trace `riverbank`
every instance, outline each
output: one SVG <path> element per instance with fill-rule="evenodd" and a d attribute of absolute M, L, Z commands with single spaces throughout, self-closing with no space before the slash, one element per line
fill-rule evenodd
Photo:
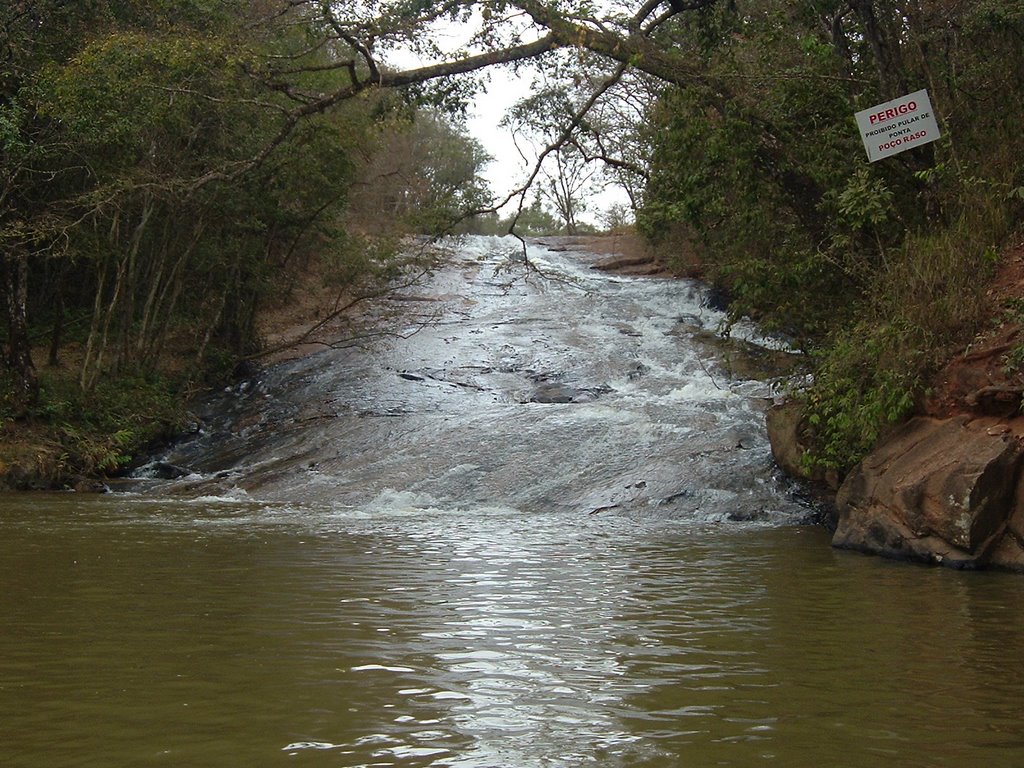
<path fill-rule="evenodd" d="M 39 368 L 40 398 L 35 407 L 21 418 L 0 419 L 0 490 L 56 490 L 103 491 L 107 478 L 118 475 L 138 453 L 195 427 L 187 404 L 196 390 L 188 386 L 184 377 L 171 375 L 124 376 L 112 381 L 102 381 L 87 393 L 81 389 L 74 360 L 68 355 L 55 365 Z"/>
<path fill-rule="evenodd" d="M 951 355 L 947 363 L 927 382 L 908 419 L 893 427 L 846 476 L 810 467 L 806 459 L 812 429 L 799 402 L 788 403 L 769 412 L 768 424 L 775 457 L 781 468 L 835 495 L 833 546 L 892 558 L 933 563 L 960 568 L 997 568 L 1024 572 L 1024 417 L 1021 413 L 1024 375 L 1024 246 L 1023 241 L 1005 250 L 985 293 L 985 315 L 989 318 L 978 335 Z"/>
<path fill-rule="evenodd" d="M 825 500 L 834 511 L 827 519 L 833 546 L 892 558 L 974 569 L 989 567 L 1024 572 L 1024 273 L 1024 241 L 1005 249 L 984 293 L 982 330 L 970 342 L 951 352 L 948 361 L 925 383 L 910 415 L 883 435 L 874 449 L 846 474 L 809 464 L 806 455 L 813 439 L 802 404 L 795 401 L 775 407 L 768 414 L 769 435 L 777 464 L 789 475 L 810 484 L 814 496 Z M 586 242 L 578 238 L 564 246 L 607 254 L 595 266 L 633 274 L 700 276 L 699 264 L 693 259 L 689 268 L 673 269 L 640 240 Z"/>
<path fill-rule="evenodd" d="M 808 469 L 809 425 L 800 405 L 792 402 L 769 411 L 768 426 L 775 460 L 784 471 L 811 483 L 836 504 L 832 519 L 833 545 L 891 557 L 970 568 L 991 566 L 1024 571 L 1024 418 L 1020 414 L 1024 382 L 1024 242 L 1005 252 L 986 295 L 989 324 L 969 344 L 957 351 L 929 383 L 909 419 L 886 434 L 873 451 L 844 476 L 834 470 Z M 3 423 L 3 443 L 0 447 L 0 487 L 11 489 L 46 489 L 103 490 L 105 480 L 130 466 L 134 454 L 195 425 L 188 413 L 189 394 L 166 383 L 129 382 L 127 390 L 92 393 L 87 410 L 74 411 L 71 364 L 64 367 L 45 371 L 52 399 L 51 418 Z M 293 287 L 286 300 L 266 310 L 259 320 L 266 353 L 247 369 L 306 356 L 356 332 L 357 323 L 372 321 L 372 300 L 323 322 L 339 298 L 311 273 Z M 700 264 L 689 254 L 659 254 L 632 232 L 612 235 L 538 238 L 539 243 L 552 250 L 591 254 L 593 268 L 625 274 L 668 278 L 700 275 Z M 416 296 L 392 295 L 399 312 L 407 312 Z"/>

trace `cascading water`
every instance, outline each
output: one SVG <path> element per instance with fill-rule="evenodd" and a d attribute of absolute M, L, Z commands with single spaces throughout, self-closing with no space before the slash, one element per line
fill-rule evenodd
<path fill-rule="evenodd" d="M 613 276 L 593 270 L 586 256 L 531 244 L 527 253 L 532 269 L 514 259 L 519 242 L 506 238 L 468 238 L 459 244 L 450 263 L 414 292 L 398 297 L 434 318 L 406 338 L 383 340 L 369 348 L 330 350 L 273 369 L 211 400 L 203 414 L 204 434 L 173 448 L 160 462 L 184 468 L 191 474 L 179 487 L 210 494 L 324 505 L 364 512 L 394 509 L 506 509 L 525 513 L 548 509 L 585 514 L 612 511 L 707 519 L 791 521 L 807 517 L 807 508 L 789 498 L 776 481 L 762 425 L 770 383 L 732 379 L 693 334 L 719 328 L 723 314 L 706 306 L 704 289 L 694 282 Z"/>

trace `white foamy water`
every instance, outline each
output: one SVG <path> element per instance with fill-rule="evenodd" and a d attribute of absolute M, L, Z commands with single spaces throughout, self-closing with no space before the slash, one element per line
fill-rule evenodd
<path fill-rule="evenodd" d="M 696 337 L 722 327 L 724 315 L 708 306 L 704 289 L 696 282 L 623 277 L 592 270 L 593 257 L 530 245 L 527 267 L 520 242 L 507 238 L 467 238 L 448 264 L 421 285 L 403 292 L 401 305 L 426 306 L 432 321 L 406 339 L 384 339 L 367 349 L 330 350 L 271 370 L 220 395 L 206 408 L 204 432 L 160 458 L 191 474 L 161 491 L 329 506 L 361 515 L 414 515 L 456 511 L 485 514 L 558 510 L 582 514 L 613 511 L 694 518 L 781 521 L 806 518 L 808 509 L 789 498 L 777 480 L 764 431 L 763 412 L 772 393 L 770 382 L 736 379 Z"/>

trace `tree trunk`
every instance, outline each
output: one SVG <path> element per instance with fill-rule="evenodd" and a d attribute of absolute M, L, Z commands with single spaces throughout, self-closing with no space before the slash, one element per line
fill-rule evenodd
<path fill-rule="evenodd" d="M 49 353 L 48 360 L 48 366 L 55 367 L 59 365 L 59 353 L 62 340 L 66 314 L 63 292 L 58 280 L 57 292 L 55 297 L 56 307 L 54 322 L 52 327 Z"/>
<path fill-rule="evenodd" d="M 903 60 L 898 28 L 894 29 L 892 24 L 887 26 L 876 12 L 874 0 L 851 0 L 850 6 L 860 21 L 866 39 L 871 47 L 877 70 L 883 98 L 891 99 L 899 96 L 909 90 Z"/>
<path fill-rule="evenodd" d="M 3 289 L 7 312 L 7 322 L 8 330 L 5 361 L 12 385 L 16 410 L 21 410 L 31 405 L 37 400 L 39 387 L 37 373 L 31 357 L 31 347 L 28 331 L 27 305 L 28 301 L 28 259 L 24 253 L 7 257 L 2 263 L 3 271 Z"/>

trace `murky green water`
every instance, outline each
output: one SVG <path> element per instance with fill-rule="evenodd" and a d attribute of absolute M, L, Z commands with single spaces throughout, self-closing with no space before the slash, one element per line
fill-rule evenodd
<path fill-rule="evenodd" d="M 436 766 L 532 768 L 538 766 L 1015 766 L 1024 764 L 1024 631 L 1024 583 L 1019 576 L 959 573 L 891 563 L 828 549 L 824 532 L 812 527 L 687 522 L 634 514 L 400 513 L 365 515 L 320 508 L 69 496 L 11 496 L 0 500 L 0 755 L 4 766 Z"/>
<path fill-rule="evenodd" d="M 210 400 L 201 412 L 203 428 L 160 458 L 186 475 L 175 482 L 138 478 L 135 495 L 0 496 L 0 768 L 367 766 L 486 768 L 785 766 L 1007 767 L 1024 765 L 1024 581 L 1018 576 L 961 573 L 900 565 L 830 550 L 823 530 L 804 525 L 810 510 L 778 479 L 764 432 L 763 410 L 774 391 L 770 382 L 746 381 L 695 340 L 722 322 L 695 283 L 623 279 L 590 271 L 585 256 L 530 246 L 530 259 L 546 276 L 508 272 L 508 242 L 477 237 L 461 244 L 449 265 L 416 290 L 436 320 L 388 346 L 330 351 L 263 372 Z"/>

